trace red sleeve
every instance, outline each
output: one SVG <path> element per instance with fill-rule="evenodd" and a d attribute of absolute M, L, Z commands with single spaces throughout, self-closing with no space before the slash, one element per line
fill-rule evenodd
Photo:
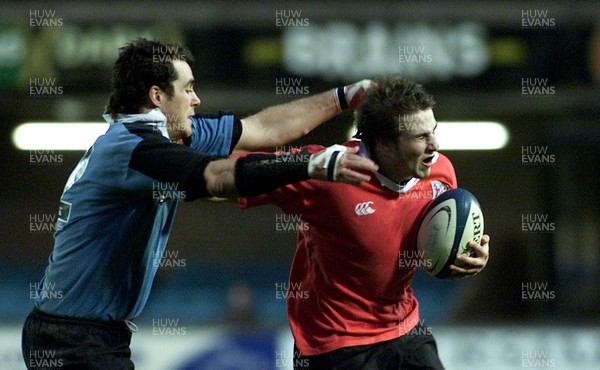
<path fill-rule="evenodd" d="M 457 188 L 457 181 L 455 171 L 453 166 L 449 159 L 443 154 L 439 153 L 438 159 L 436 163 L 432 168 L 432 172 L 430 177 L 442 182 L 447 185 L 451 189 Z"/>

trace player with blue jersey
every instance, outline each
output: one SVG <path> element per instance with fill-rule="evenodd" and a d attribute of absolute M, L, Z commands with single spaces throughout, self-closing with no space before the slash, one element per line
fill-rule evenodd
<path fill-rule="evenodd" d="M 365 173 L 376 170 L 374 163 L 355 155 L 356 151 L 332 147 L 317 153 L 305 153 L 303 161 L 283 163 L 272 154 L 249 155 L 242 158 L 225 158 L 234 151 L 258 150 L 282 145 L 302 135 L 339 112 L 342 105 L 358 105 L 369 82 L 365 81 L 297 101 L 270 108 L 242 120 L 225 111 L 215 115 L 193 114 L 200 101 L 194 91 L 193 58 L 186 49 L 178 45 L 140 39 L 122 48 L 113 70 L 113 89 L 105 116 L 111 127 L 86 152 L 67 181 L 60 202 L 55 244 L 35 301 L 35 307 L 24 324 L 22 350 L 28 369 L 36 366 L 31 361 L 32 354 L 52 353 L 64 369 L 134 369 L 129 346 L 134 325 L 131 321 L 141 313 L 148 299 L 154 278 L 167 243 L 178 202 L 213 196 L 250 196 L 266 192 L 287 184 L 311 178 L 356 184 L 371 178 Z"/>

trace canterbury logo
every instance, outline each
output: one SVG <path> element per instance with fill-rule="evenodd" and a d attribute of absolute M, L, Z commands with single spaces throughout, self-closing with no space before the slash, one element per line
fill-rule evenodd
<path fill-rule="evenodd" d="M 375 202 L 371 201 L 366 202 L 360 203 L 355 206 L 355 213 L 359 216 L 360 216 L 372 214 L 376 211 L 370 206 Z"/>

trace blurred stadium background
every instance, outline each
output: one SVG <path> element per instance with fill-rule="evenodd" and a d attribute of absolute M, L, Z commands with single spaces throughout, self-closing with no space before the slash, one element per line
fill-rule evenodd
<path fill-rule="evenodd" d="M 444 152 L 453 160 L 460 185 L 478 196 L 486 218 L 486 232 L 492 236 L 490 261 L 486 270 L 475 278 L 459 282 L 438 281 L 419 271 L 413 283 L 423 318 L 436 336 L 447 369 L 516 369 L 527 368 L 594 369 L 600 368 L 600 212 L 600 162 L 597 157 L 600 140 L 600 3 L 593 1 L 393 1 L 330 1 L 210 1 L 158 2 L 140 1 L 48 2 L 4 1 L 0 7 L 0 85 L 2 128 L 0 132 L 0 369 L 23 369 L 20 351 L 20 327 L 31 308 L 30 289 L 41 277 L 50 251 L 58 199 L 67 178 L 84 151 L 17 149 L 12 139 L 13 131 L 24 122 L 103 122 L 101 116 L 109 92 L 110 70 L 119 46 L 139 36 L 183 42 L 198 59 L 194 71 L 201 112 L 232 110 L 242 117 L 273 105 L 383 73 L 403 73 L 421 82 L 435 95 L 438 121 L 495 121 L 505 126 L 510 135 L 505 147 L 493 150 L 456 150 Z M 138 369 L 291 369 L 292 342 L 287 325 L 284 296 L 296 239 L 288 226 L 294 223 L 273 206 L 241 212 L 234 203 L 201 201 L 180 206 L 171 240 L 132 346 Z M 351 132 L 352 114 L 347 111 L 292 145 L 343 142 Z M 487 142 L 494 139 L 483 134 L 474 141 Z"/>

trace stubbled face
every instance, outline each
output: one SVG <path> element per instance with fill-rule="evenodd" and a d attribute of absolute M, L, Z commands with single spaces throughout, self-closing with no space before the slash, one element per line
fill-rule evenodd
<path fill-rule="evenodd" d="M 175 60 L 173 64 L 178 77 L 172 84 L 174 89 L 172 98 L 165 94 L 162 96 L 159 108 L 166 117 L 168 125 L 167 127 L 170 138 L 176 140 L 191 135 L 191 121 L 187 118 L 195 113 L 195 107 L 202 103 L 194 91 L 194 79 L 192 71 L 189 65 L 185 61 Z"/>
<path fill-rule="evenodd" d="M 435 130 L 437 125 L 432 109 L 421 111 L 400 117 L 399 137 L 392 142 L 379 142 L 376 146 L 377 160 L 380 167 L 380 172 L 396 182 L 400 182 L 408 179 L 414 177 L 422 179 L 428 177 L 431 172 L 432 160 L 439 147 L 435 134 Z"/>

